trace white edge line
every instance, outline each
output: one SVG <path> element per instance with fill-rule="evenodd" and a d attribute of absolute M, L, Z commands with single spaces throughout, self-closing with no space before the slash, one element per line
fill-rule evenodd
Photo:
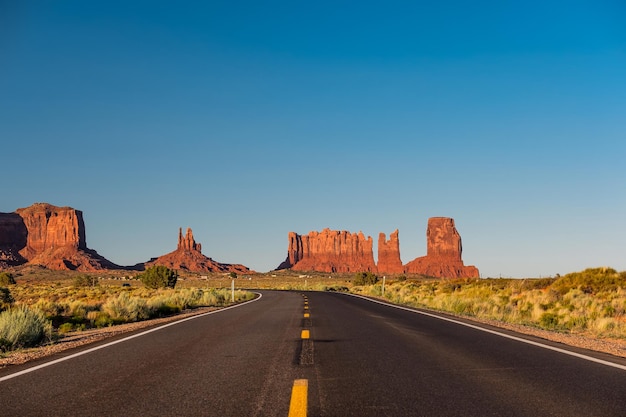
<path fill-rule="evenodd" d="M 435 314 L 409 308 L 392 304 L 355 294 L 347 293 L 341 293 L 343 294 L 363 299 L 375 303 L 411 312 L 446 321 L 499 336 L 528 344 L 557 352 L 604 365 L 623 370 L 626 370 L 626 365 L 623 365 L 589 356 L 553 346 L 544 344 L 534 341 L 500 332 L 446 317 Z"/>
<path fill-rule="evenodd" d="M 218 313 L 254 302 L 259 300 L 263 297 L 261 293 L 254 293 L 258 295 L 258 298 L 227 307 L 204 313 L 189 317 L 153 328 L 143 332 L 139 333 L 117 340 L 85 350 L 48 362 L 11 374 L 5 376 L 0 378 L 0 382 L 14 378 L 52 365 L 81 356 L 92 352 L 112 346 L 116 344 L 120 343 L 172 326 L 191 320 L 209 315 Z"/>

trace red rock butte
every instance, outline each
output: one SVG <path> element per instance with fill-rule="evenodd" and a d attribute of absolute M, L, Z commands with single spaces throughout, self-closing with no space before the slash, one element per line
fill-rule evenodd
<path fill-rule="evenodd" d="M 399 274 L 404 273 L 424 275 L 443 278 L 479 277 L 479 270 L 474 266 L 465 266 L 462 260 L 462 248 L 461 239 L 452 218 L 435 217 L 428 219 L 427 236 L 427 255 L 413 260 L 405 265 L 401 263 L 398 230 L 393 231 L 388 241 L 384 233 L 379 233 L 378 246 L 378 265 L 374 263 L 371 236 L 366 238 L 361 232 L 354 234 L 344 231 L 334 231 L 326 228 L 321 232 L 311 232 L 304 236 L 290 231 L 287 258 L 277 269 L 291 269 L 297 271 L 341 272 L 375 272 L 387 274 Z"/>
<path fill-rule="evenodd" d="M 293 232 L 289 232 L 289 245 L 287 259 L 277 269 L 285 269 L 290 268 L 294 270 L 301 271 L 342 272 L 377 271 L 372 250 L 373 244 L 371 236 L 366 238 L 362 232 L 352 234 L 346 231 L 334 231 L 327 228 L 320 232 L 311 232 L 307 235 L 299 235 Z"/>
<path fill-rule="evenodd" d="M 132 267 L 124 267 L 114 264 L 86 246 L 85 227 L 82 212 L 70 207 L 59 207 L 46 203 L 36 203 L 29 207 L 17 209 L 14 213 L 0 213 L 0 270 L 23 265 L 39 265 L 52 270 L 64 270 L 93 271 L 108 269 L 131 269 L 140 270 L 155 264 L 164 265 L 171 268 L 197 272 L 222 272 L 255 273 L 244 265 L 219 263 L 201 254 L 201 244 L 195 242 L 192 232 L 189 228 L 184 236 L 179 229 L 178 246 L 176 250 L 146 263 L 140 263 Z"/>
<path fill-rule="evenodd" d="M 119 268 L 119 267 L 101 256 L 95 251 L 88 248 L 86 244 L 85 229 L 82 212 L 69 207 L 59 207 L 45 203 L 36 203 L 29 207 L 17 209 L 14 213 L 0 213 L 0 268 L 25 264 L 40 265 L 50 269 L 65 270 L 93 271 L 97 270 Z"/>
<path fill-rule="evenodd" d="M 201 253 L 201 244 L 195 242 L 191 228 L 187 228 L 185 235 L 182 234 L 182 228 L 179 228 L 178 245 L 176 250 L 145 263 L 145 268 L 155 265 L 162 265 L 172 269 L 192 271 L 195 272 L 230 272 L 250 274 L 255 272 L 245 266 L 240 264 L 227 264 L 217 262 Z"/>

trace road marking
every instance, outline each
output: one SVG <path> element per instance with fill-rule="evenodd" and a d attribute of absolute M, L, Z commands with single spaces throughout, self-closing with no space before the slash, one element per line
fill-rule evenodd
<path fill-rule="evenodd" d="M 14 378 L 55 364 L 81 356 L 102 349 L 154 332 L 172 326 L 209 315 L 218 313 L 245 305 L 259 300 L 263 297 L 261 293 L 254 293 L 258 295 L 258 297 L 252 300 L 242 303 L 190 317 L 162 325 L 143 332 L 139 333 L 111 342 L 70 355 L 23 370 L 0 378 L 0 382 Z"/>
<path fill-rule="evenodd" d="M 310 317 L 310 313 L 304 313 L 304 318 L 309 318 Z"/>
<path fill-rule="evenodd" d="M 288 417 L 307 417 L 307 406 L 308 384 L 308 379 L 299 379 L 294 381 L 292 389 L 289 412 Z"/>
<path fill-rule="evenodd" d="M 301 339 L 309 339 L 310 337 L 310 330 L 304 329 L 301 332 Z"/>
<path fill-rule="evenodd" d="M 306 304 L 304 307 L 305 310 L 308 310 L 309 308 L 308 304 L 307 306 Z"/>
<path fill-rule="evenodd" d="M 582 354 L 553 346 L 511 335 L 494 330 L 489 329 L 450 318 L 437 315 L 437 314 L 430 313 L 392 304 L 358 295 L 347 293 L 342 293 L 343 295 L 347 295 L 363 299 L 375 303 L 391 307 L 434 318 L 453 323 L 495 335 L 549 350 L 568 355 L 592 362 L 623 370 L 626 370 L 626 365 L 623 365 Z"/>

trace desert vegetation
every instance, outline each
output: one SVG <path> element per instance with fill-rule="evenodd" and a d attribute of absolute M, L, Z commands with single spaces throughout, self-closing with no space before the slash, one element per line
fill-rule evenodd
<path fill-rule="evenodd" d="M 154 272 L 144 284 L 140 277 L 129 282 L 120 283 L 112 280 L 100 280 L 96 277 L 84 274 L 76 275 L 58 280 L 51 279 L 32 281 L 25 280 L 0 288 L 0 352 L 33 346 L 53 340 L 68 332 L 109 326 L 167 316 L 189 309 L 200 307 L 221 307 L 231 304 L 231 290 L 227 289 L 200 287 L 201 282 L 195 282 L 196 287 L 172 288 L 178 275 L 173 271 L 154 268 Z M 254 293 L 237 289 L 235 293 L 235 302 L 250 300 L 254 297 Z"/>
<path fill-rule="evenodd" d="M 150 267 L 143 273 L 138 276 L 139 280 L 148 288 L 156 289 L 161 288 L 175 288 L 178 277 L 177 272 L 161 265 L 157 265 Z"/>
<path fill-rule="evenodd" d="M 626 338 L 626 272 L 619 272 L 610 268 L 592 268 L 579 272 L 571 273 L 561 277 L 538 279 L 481 279 L 459 280 L 388 280 L 384 290 L 384 298 L 394 303 L 437 310 L 467 316 L 525 325 L 554 331 L 576 333 L 603 338 Z M 383 293 L 382 282 L 372 285 L 353 286 L 352 291 L 359 294 L 381 297 Z"/>

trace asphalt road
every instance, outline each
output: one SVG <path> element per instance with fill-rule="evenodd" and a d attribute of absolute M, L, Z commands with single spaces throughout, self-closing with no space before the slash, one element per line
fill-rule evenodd
<path fill-rule="evenodd" d="M 306 292 L 308 311 L 301 293 L 262 291 L 263 297 L 258 301 L 163 328 L 78 356 L 7 379 L 12 374 L 93 348 L 67 352 L 42 361 L 0 371 L 0 416 L 288 416 L 292 384 L 298 379 L 308 379 L 308 416 L 626 416 L 626 360 L 580 350 L 572 351 L 621 365 L 622 369 L 587 360 L 432 317 L 379 304 L 342 294 Z M 310 330 L 310 339 L 303 341 L 300 334 L 303 328 Z"/>

